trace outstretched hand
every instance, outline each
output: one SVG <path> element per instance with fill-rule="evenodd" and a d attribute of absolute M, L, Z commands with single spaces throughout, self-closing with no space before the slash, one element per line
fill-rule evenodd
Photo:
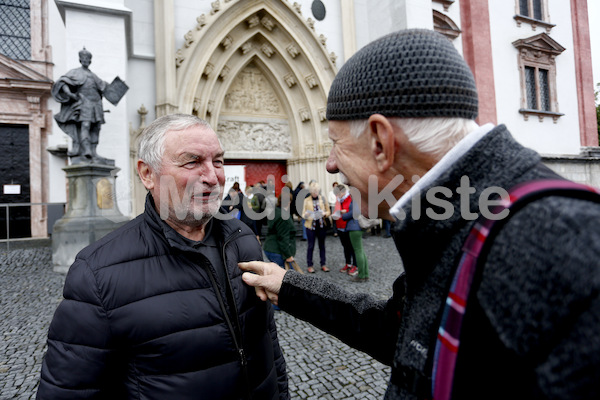
<path fill-rule="evenodd" d="M 283 278 L 286 272 L 283 268 L 274 263 L 269 263 L 257 261 L 237 263 L 241 270 L 246 271 L 246 272 L 242 274 L 242 278 L 245 283 L 254 287 L 257 295 L 261 300 L 266 301 L 268 298 L 274 305 L 278 305 L 278 296 L 282 283 Z"/>

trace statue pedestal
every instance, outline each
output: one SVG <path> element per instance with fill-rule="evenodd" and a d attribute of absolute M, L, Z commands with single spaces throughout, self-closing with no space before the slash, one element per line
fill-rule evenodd
<path fill-rule="evenodd" d="M 116 201 L 115 180 L 116 174 L 120 169 L 110 165 L 92 164 L 75 164 L 63 168 L 67 175 L 69 192 L 68 209 L 65 215 L 54 224 L 52 235 L 52 260 L 54 272 L 66 273 L 75 259 L 76 254 L 85 247 L 127 222 L 130 219 L 122 215 L 118 209 Z"/>

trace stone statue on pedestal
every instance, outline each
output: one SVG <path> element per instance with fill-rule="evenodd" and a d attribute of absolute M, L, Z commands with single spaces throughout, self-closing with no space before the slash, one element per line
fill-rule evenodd
<path fill-rule="evenodd" d="M 72 149 L 67 153 L 72 163 L 62 169 L 66 172 L 69 187 L 67 213 L 54 224 L 52 232 L 53 262 L 53 270 L 66 273 L 80 250 L 117 228 L 129 220 L 119 212 L 116 200 L 115 180 L 117 171 L 114 160 L 101 157 L 96 153 L 101 125 L 105 123 L 102 102 L 103 97 L 116 106 L 128 89 L 127 85 L 117 77 L 110 85 L 89 70 L 92 54 L 84 48 L 79 54 L 80 67 L 69 71 L 55 82 L 51 92 L 54 99 L 61 103 L 61 111 L 54 116 L 60 128 L 72 138 Z"/>
<path fill-rule="evenodd" d="M 96 152 L 101 126 L 105 122 L 102 101 L 103 96 L 115 106 L 128 89 L 127 85 L 117 77 L 110 85 L 102 80 L 88 68 L 91 63 L 92 54 L 85 48 L 79 52 L 79 59 L 81 67 L 70 70 L 53 84 L 51 93 L 54 99 L 61 104 L 61 111 L 54 116 L 60 128 L 72 138 L 72 148 L 68 153 L 72 164 L 87 163 L 114 165 L 114 160 L 107 159 L 99 156 Z"/>

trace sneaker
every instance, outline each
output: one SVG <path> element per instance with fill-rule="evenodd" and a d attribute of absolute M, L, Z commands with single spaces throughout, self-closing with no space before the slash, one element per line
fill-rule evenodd
<path fill-rule="evenodd" d="M 351 267 L 351 266 L 347 264 L 342 268 L 341 267 L 340 272 L 344 273 L 348 271 Z"/>
<path fill-rule="evenodd" d="M 370 279 L 367 277 L 361 278 L 357 276 L 355 276 L 351 278 L 352 283 L 353 282 L 366 282 Z"/>
<path fill-rule="evenodd" d="M 352 266 L 350 270 L 348 271 L 348 275 L 352 276 L 356 276 L 358 273 L 358 268 L 356 266 Z"/>

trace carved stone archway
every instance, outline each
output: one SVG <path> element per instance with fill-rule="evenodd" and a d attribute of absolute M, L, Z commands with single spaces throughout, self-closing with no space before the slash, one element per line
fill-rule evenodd
<path fill-rule="evenodd" d="M 233 1 L 215 2 L 210 15 L 202 15 L 197 18 L 198 23 L 185 36 L 184 46 L 176 52 L 175 86 L 165 89 L 167 101 L 163 104 L 157 104 L 157 115 L 169 113 L 175 107 L 179 112 L 192 113 L 208 120 L 223 140 L 227 157 L 241 159 L 278 159 L 287 161 L 289 179 L 294 183 L 316 179 L 326 189 L 335 178 L 325 171 L 325 162 L 331 147 L 327 134 L 327 122 L 325 118 L 326 99 L 332 81 L 336 73 L 335 54 L 327 52 L 325 36 L 315 34 L 313 20 L 303 19 L 300 7 L 287 1 Z"/>

